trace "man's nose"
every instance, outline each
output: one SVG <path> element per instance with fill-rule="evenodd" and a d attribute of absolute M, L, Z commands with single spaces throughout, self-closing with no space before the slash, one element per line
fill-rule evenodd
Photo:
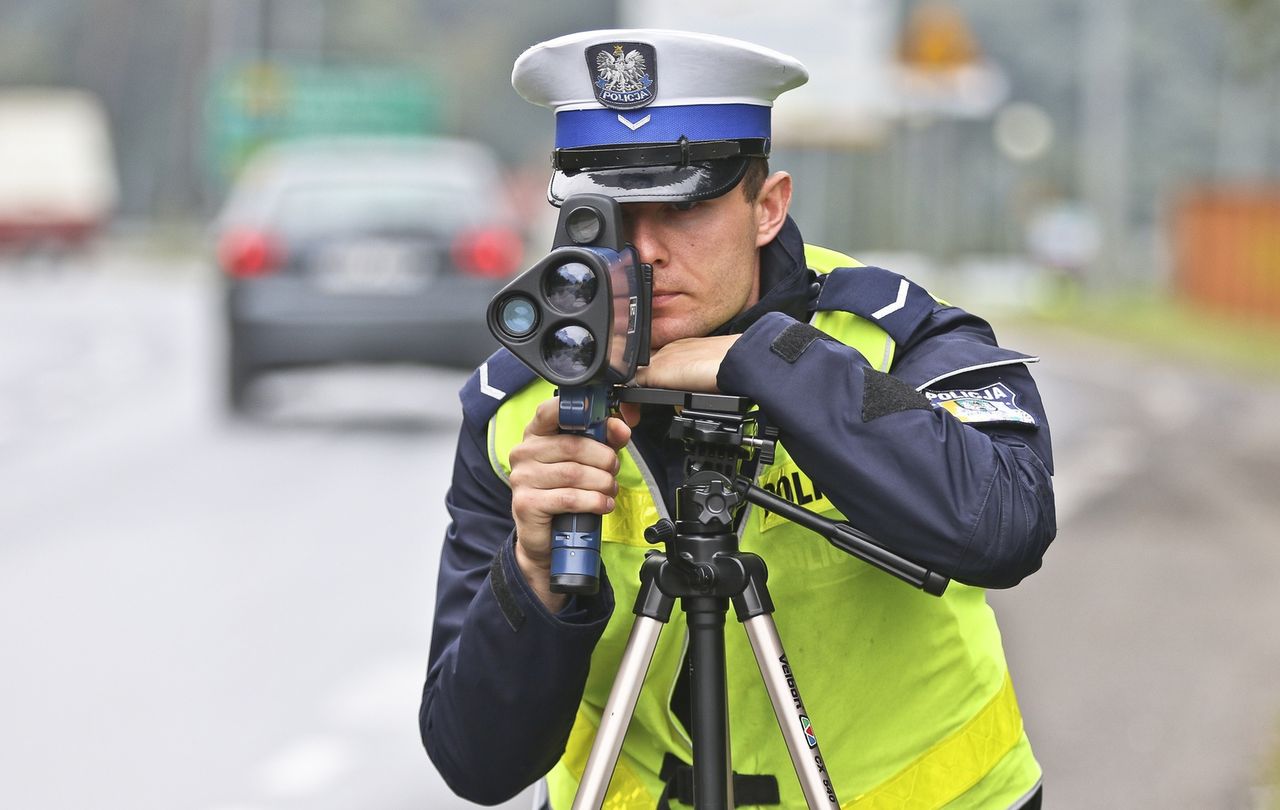
<path fill-rule="evenodd" d="M 627 238 L 639 253 L 640 260 L 656 267 L 666 263 L 665 240 L 662 239 L 661 233 L 649 211 L 636 205 L 636 209 L 624 210 L 624 215 Z"/>

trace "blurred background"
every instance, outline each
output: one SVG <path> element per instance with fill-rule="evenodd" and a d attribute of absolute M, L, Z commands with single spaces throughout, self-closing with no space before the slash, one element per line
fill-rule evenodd
<path fill-rule="evenodd" d="M 938 295 L 990 318 L 1005 344 L 1043 357 L 1035 369 L 1054 429 L 1059 535 L 1040 572 L 1012 591 L 993 594 L 1029 731 L 1045 769 L 1046 808 L 1280 808 L 1280 419 L 1280 0 L 793 0 L 781 8 L 753 0 L 498 3 L 487 0 L 0 0 L 0 720 L 0 806 L 37 809 L 461 808 L 422 753 L 414 724 L 427 653 L 444 503 L 459 415 L 455 392 L 491 346 L 478 315 L 496 286 L 549 248 L 553 211 L 545 202 L 552 120 L 510 90 L 511 62 L 529 44 L 571 31 L 619 26 L 677 27 L 746 38 L 800 57 L 814 77 L 776 108 L 774 166 L 796 176 L 795 215 L 808 239 L 908 274 Z"/>

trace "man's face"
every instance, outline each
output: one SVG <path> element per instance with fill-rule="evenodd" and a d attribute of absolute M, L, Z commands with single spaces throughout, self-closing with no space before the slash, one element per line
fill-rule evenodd
<path fill-rule="evenodd" d="M 705 336 L 756 302 L 759 296 L 758 221 L 757 205 L 747 201 L 740 188 L 735 188 L 718 198 L 696 203 L 629 203 L 622 206 L 627 238 L 636 247 L 642 261 L 653 265 L 653 314 L 651 344 L 655 350 L 676 339 Z"/>

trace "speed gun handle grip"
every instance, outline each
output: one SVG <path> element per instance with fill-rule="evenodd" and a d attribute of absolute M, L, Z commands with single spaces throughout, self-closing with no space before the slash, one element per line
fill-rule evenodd
<path fill-rule="evenodd" d="M 592 595 L 599 591 L 599 580 L 602 516 L 592 513 L 567 513 L 554 516 L 551 523 L 551 553 L 550 590 L 555 593 Z M 585 435 L 602 443 L 606 441 L 608 406 L 608 389 L 592 389 L 561 390 L 560 409 L 560 433 Z"/>

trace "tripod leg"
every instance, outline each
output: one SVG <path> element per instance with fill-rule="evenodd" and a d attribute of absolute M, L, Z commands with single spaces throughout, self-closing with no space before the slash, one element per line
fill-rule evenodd
<path fill-rule="evenodd" d="M 771 615 L 766 613 L 747 619 L 743 622 L 801 786 L 809 808 L 839 808 L 838 802 L 788 662 Z"/>
<path fill-rule="evenodd" d="M 623 740 L 636 706 L 643 681 L 652 659 L 664 622 L 640 614 L 636 619 L 623 654 L 615 680 L 603 712 L 600 727 L 595 737 L 572 808 L 576 810 L 598 810 L 602 804 L 619 755 Z"/>
<path fill-rule="evenodd" d="M 724 638 L 724 616 L 728 606 L 725 600 L 703 597 L 691 598 L 685 597 L 683 603 L 688 623 L 690 640 L 689 657 L 691 668 L 690 688 L 692 701 L 694 784 L 694 798 L 696 807 L 716 810 L 733 807 L 728 728 L 728 711 Z"/>

